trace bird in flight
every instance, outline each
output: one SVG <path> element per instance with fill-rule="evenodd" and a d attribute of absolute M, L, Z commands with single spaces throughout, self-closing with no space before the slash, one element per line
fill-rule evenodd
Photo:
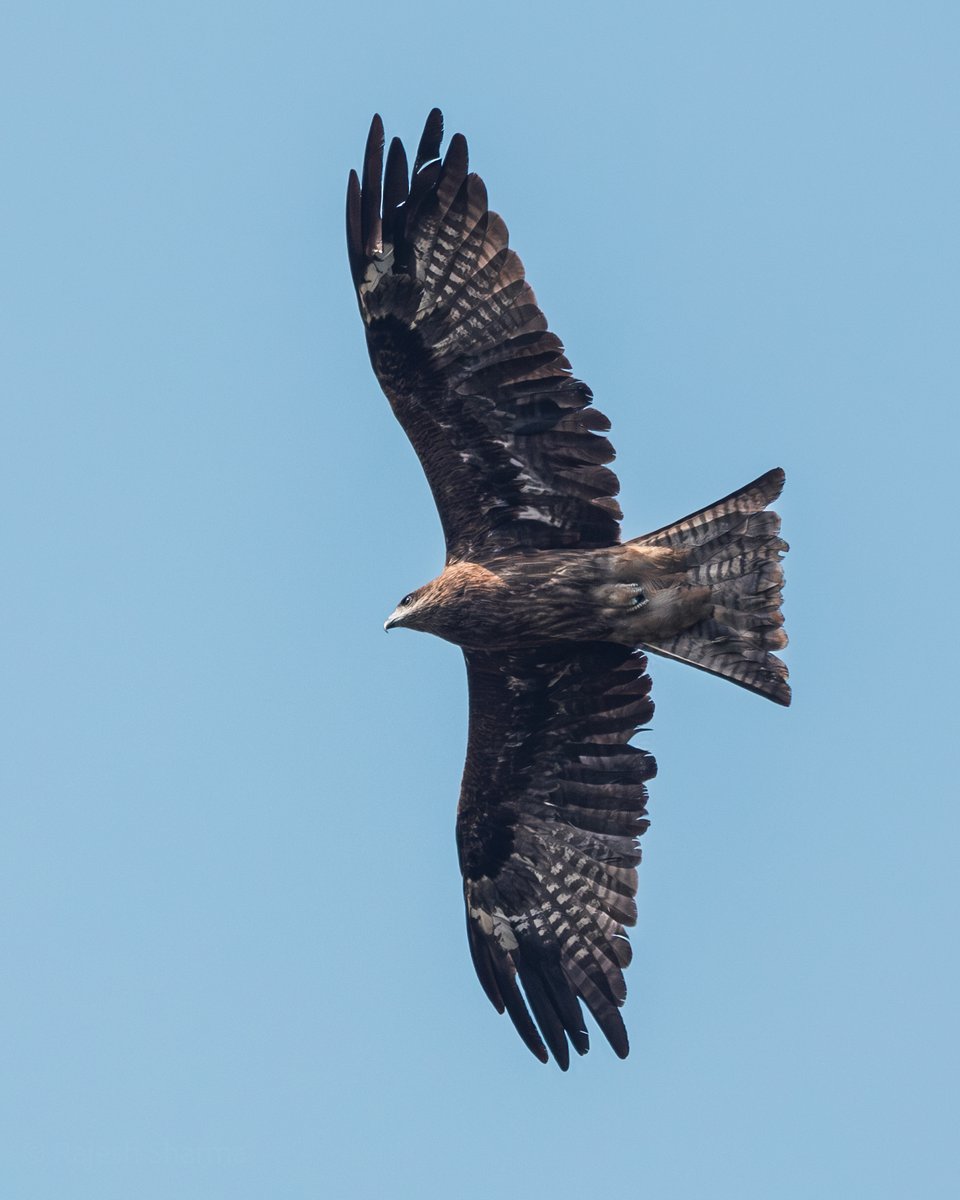
<path fill-rule="evenodd" d="M 443 118 L 436 108 L 428 116 L 410 172 L 403 145 L 395 137 L 384 160 L 383 123 L 373 117 L 360 178 L 351 170 L 347 195 L 347 239 L 350 265 L 374 373 L 424 467 L 439 512 L 447 548 L 443 571 L 404 597 L 384 625 L 430 632 L 463 648 L 469 684 L 469 734 L 456 827 L 470 951 L 481 985 L 497 1011 L 506 1013 L 535 1057 L 568 1068 L 571 1050 L 589 1050 L 582 1001 L 619 1057 L 630 1047 L 620 1011 L 626 994 L 623 972 L 632 954 L 625 928 L 635 923 L 639 837 L 646 830 L 646 783 L 656 772 L 654 759 L 630 740 L 653 714 L 646 652 L 688 663 L 786 706 L 791 701 L 785 664 L 772 652 L 784 647 L 780 520 L 768 507 L 780 494 L 785 475 L 777 468 L 705 509 L 645 535 L 622 542 L 609 422 L 592 404 L 591 389 L 573 376 L 561 341 L 548 327 L 500 216 L 489 209 L 483 180 L 469 171 L 466 140 L 456 133 L 442 158 Z"/>

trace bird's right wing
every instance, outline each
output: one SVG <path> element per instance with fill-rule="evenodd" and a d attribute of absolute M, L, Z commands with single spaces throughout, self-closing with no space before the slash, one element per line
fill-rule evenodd
<path fill-rule="evenodd" d="M 470 731 L 457 826 L 471 953 L 482 987 L 499 1012 L 507 1011 L 527 1047 L 545 1063 L 548 1047 L 563 1070 L 569 1065 L 569 1043 L 582 1055 L 589 1046 L 579 1000 L 583 1000 L 618 1056 L 626 1057 L 629 1042 L 619 1010 L 626 994 L 622 971 L 631 958 L 625 927 L 635 922 L 636 867 L 641 857 L 637 839 L 647 827 L 645 782 L 656 773 L 654 758 L 628 743 L 639 725 L 647 723 L 653 710 L 644 655 L 628 648 L 599 643 L 565 644 L 514 652 L 466 652 L 470 696 Z"/>

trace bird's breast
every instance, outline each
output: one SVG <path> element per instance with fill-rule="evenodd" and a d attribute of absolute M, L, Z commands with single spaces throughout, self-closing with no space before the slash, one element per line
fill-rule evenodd
<path fill-rule="evenodd" d="M 597 626 L 596 586 L 599 563 L 587 563 L 585 555 L 542 554 L 511 556 L 484 564 L 464 563 L 449 565 L 436 582 L 439 603 L 431 618 L 430 631 L 467 649 L 509 650 L 557 641 L 604 636 Z"/>

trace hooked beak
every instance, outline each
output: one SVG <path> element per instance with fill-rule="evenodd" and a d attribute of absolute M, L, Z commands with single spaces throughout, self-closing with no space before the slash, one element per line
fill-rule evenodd
<path fill-rule="evenodd" d="M 390 615 L 384 624 L 384 630 L 388 631 L 393 627 L 399 623 L 399 619 L 398 610 L 394 610 Z"/>

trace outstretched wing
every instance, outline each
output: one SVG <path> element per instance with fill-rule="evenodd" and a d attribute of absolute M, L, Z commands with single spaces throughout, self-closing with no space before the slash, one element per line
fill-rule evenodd
<path fill-rule="evenodd" d="M 624 927 L 635 923 L 636 867 L 641 858 L 637 838 L 645 829 L 646 782 L 657 771 L 652 756 L 628 743 L 638 726 L 648 722 L 653 710 L 644 655 L 621 646 L 588 643 L 505 653 L 466 651 L 470 699 L 470 733 L 457 825 L 471 953 L 482 986 L 498 1011 L 507 1011 L 527 1047 L 545 1063 L 548 1047 L 563 1070 L 569 1066 L 569 1042 L 580 1055 L 589 1049 L 580 1002 L 582 998 L 618 1056 L 628 1055 L 628 1038 L 619 1010 L 626 994 L 622 971 L 632 956 Z"/>
<path fill-rule="evenodd" d="M 609 440 L 597 433 L 609 430 L 609 421 L 591 405 L 591 389 L 573 377 L 560 340 L 548 328 L 500 217 L 489 210 L 482 179 L 468 172 L 466 139 L 455 134 L 441 162 L 442 116 L 435 108 L 427 119 L 410 179 L 403 145 L 394 138 L 383 169 L 383 127 L 379 115 L 372 120 L 361 180 L 351 171 L 347 197 L 347 238 L 351 268 L 375 374 L 422 462 L 442 520 L 449 563 L 513 548 L 599 547 L 619 540 L 618 479 L 605 464 L 615 456 Z"/>

